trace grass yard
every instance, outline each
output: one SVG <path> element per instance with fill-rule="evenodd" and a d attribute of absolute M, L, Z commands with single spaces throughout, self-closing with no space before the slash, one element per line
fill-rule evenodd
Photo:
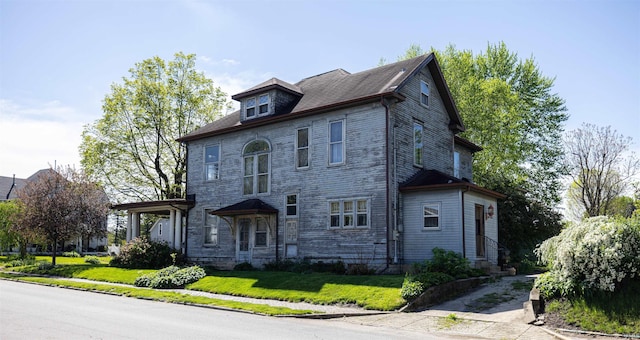
<path fill-rule="evenodd" d="M 614 294 L 604 294 L 587 298 L 579 298 L 555 300 L 549 302 L 546 308 L 546 312 L 558 314 L 570 327 L 577 327 L 583 330 L 613 334 L 629 334 L 640 335 L 640 280 L 635 280 Z"/>
<path fill-rule="evenodd" d="M 398 309 L 407 302 L 401 297 L 401 289 L 404 277 L 400 275 L 385 275 L 351 276 L 323 273 L 301 274 L 285 272 L 273 272 L 253 271 L 243 272 L 235 271 L 233 272 L 215 272 L 193 284 L 188 285 L 187 289 L 199 290 L 214 293 L 297 302 L 307 302 L 317 304 L 353 304 L 368 309 L 388 311 Z"/>

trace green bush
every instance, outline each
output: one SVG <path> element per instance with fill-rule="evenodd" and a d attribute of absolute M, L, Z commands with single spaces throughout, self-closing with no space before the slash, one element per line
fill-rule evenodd
<path fill-rule="evenodd" d="M 558 235 L 543 242 L 536 250 L 540 262 L 549 265 L 551 272 L 538 286 L 552 286 L 547 290 L 566 296 L 574 295 L 583 296 L 605 291 L 613 292 L 630 280 L 638 280 L 640 273 L 640 217 L 625 219 L 614 219 L 606 217 L 594 217 L 569 226 Z"/>
<path fill-rule="evenodd" d="M 10 267 L 18 267 L 30 265 L 34 265 L 36 263 L 36 259 L 34 255 L 28 254 L 24 257 L 20 257 L 20 255 L 11 255 L 7 258 L 7 262 L 5 263 L 5 267 L 9 268 Z"/>
<path fill-rule="evenodd" d="M 402 298 L 408 301 L 414 300 L 416 298 L 426 290 L 423 283 L 418 280 L 414 277 L 409 275 L 406 275 L 402 285 L 401 294 Z"/>
<path fill-rule="evenodd" d="M 40 261 L 42 262 L 38 262 L 38 270 L 44 271 L 53 269 L 55 267 L 54 265 L 50 263 L 45 261 Z"/>
<path fill-rule="evenodd" d="M 147 287 L 160 289 L 175 288 L 180 288 L 186 285 L 197 281 L 206 276 L 205 270 L 198 266 L 194 266 L 183 268 L 182 269 L 176 266 L 169 266 L 154 273 L 140 276 L 135 280 L 134 285 L 141 287 Z"/>
<path fill-rule="evenodd" d="M 68 257 L 77 258 L 81 257 L 81 255 L 75 251 L 69 251 L 67 252 L 63 252 L 62 255 L 64 257 Z"/>
<path fill-rule="evenodd" d="M 109 265 L 120 267 L 134 269 L 157 269 L 176 264 L 182 263 L 182 258 L 171 254 L 175 254 L 166 242 L 158 242 L 149 240 L 146 236 L 134 239 L 125 245 L 121 247 L 120 254 L 112 258 Z"/>
<path fill-rule="evenodd" d="M 300 273 L 309 273 L 313 272 L 320 273 L 332 273 L 340 275 L 345 274 L 345 265 L 343 261 L 329 262 L 318 261 L 316 262 L 312 262 L 307 258 L 296 261 L 289 259 L 269 262 L 264 264 L 264 271 L 280 271 Z"/>
<path fill-rule="evenodd" d="M 240 271 L 252 271 L 257 269 L 250 263 L 248 262 L 241 262 L 243 263 L 239 263 L 234 266 L 233 270 Z"/>
<path fill-rule="evenodd" d="M 99 264 L 101 263 L 99 258 L 96 256 L 87 256 L 84 258 L 84 262 L 86 263 L 93 264 Z"/>

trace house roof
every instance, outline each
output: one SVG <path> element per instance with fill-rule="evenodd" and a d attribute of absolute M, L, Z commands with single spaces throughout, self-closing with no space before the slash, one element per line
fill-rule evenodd
<path fill-rule="evenodd" d="M 25 187 L 27 183 L 35 180 L 41 175 L 49 171 L 54 171 L 51 169 L 41 169 L 30 176 L 26 179 L 17 178 L 4 176 L 0 176 L 0 201 L 4 200 L 15 199 L 17 198 L 17 191 Z M 13 185 L 15 182 L 15 186 Z"/>
<path fill-rule="evenodd" d="M 456 144 L 463 146 L 467 148 L 473 153 L 478 152 L 483 150 L 483 148 L 472 142 L 466 139 L 456 135 L 455 137 L 454 135 L 454 140 Z"/>
<path fill-rule="evenodd" d="M 460 179 L 446 174 L 436 170 L 428 170 L 422 169 L 416 173 L 406 181 L 400 185 L 399 189 L 401 192 L 420 191 L 427 191 L 453 189 L 465 189 L 483 194 L 500 199 L 506 197 L 505 195 L 472 183 L 465 179 Z"/>
<path fill-rule="evenodd" d="M 232 205 L 225 207 L 219 209 L 212 212 L 212 214 L 220 216 L 232 216 L 248 214 L 271 214 L 279 212 L 277 209 L 273 207 L 259 199 L 249 199 Z"/>
<path fill-rule="evenodd" d="M 399 90 L 426 65 L 429 69 L 450 118 L 450 128 L 457 132 L 465 130 L 454 102 L 444 80 L 441 70 L 433 53 L 429 53 L 418 57 L 401 61 L 352 74 L 342 69 L 338 69 L 303 79 L 293 85 L 274 78 L 233 96 L 234 99 L 240 99 L 273 88 L 283 88 L 290 92 L 303 94 L 300 100 L 290 112 L 285 114 L 264 117 L 241 122 L 241 116 L 239 111 L 235 112 L 179 138 L 178 141 L 185 142 L 247 128 L 259 126 L 344 107 L 379 101 L 383 98 L 393 98 L 404 101 L 404 97 Z"/>
<path fill-rule="evenodd" d="M 161 215 L 168 215 L 171 209 L 186 210 L 195 205 L 195 201 L 183 199 L 167 199 L 165 200 L 136 202 L 113 205 L 112 204 L 111 209 L 118 210 L 126 210 L 131 212 L 150 213 Z"/>

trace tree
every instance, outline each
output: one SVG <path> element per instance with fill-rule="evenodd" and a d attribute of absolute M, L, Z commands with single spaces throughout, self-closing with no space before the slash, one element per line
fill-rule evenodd
<path fill-rule="evenodd" d="M 467 129 L 461 135 L 482 146 L 485 150 L 475 155 L 473 167 L 474 177 L 479 184 L 489 187 L 498 177 L 525 190 L 545 204 L 552 204 L 559 201 L 561 163 L 563 152 L 561 144 L 563 125 L 567 118 L 564 100 L 552 92 L 554 79 L 542 75 L 533 58 L 522 60 L 514 53 L 509 51 L 504 43 L 489 45 L 484 53 L 476 54 L 469 50 L 458 50 L 451 44 L 443 51 L 433 51 L 436 55 L 450 90 Z M 398 56 L 399 60 L 415 57 L 425 53 L 419 45 L 412 44 L 404 55 Z"/>
<path fill-rule="evenodd" d="M 573 189 L 570 189 L 568 198 L 570 202 L 580 207 L 588 217 L 605 215 L 612 209 L 612 203 L 626 191 L 631 189 L 634 176 L 640 172 L 640 160 L 636 158 L 634 154 L 630 152 L 631 138 L 623 136 L 609 126 L 605 127 L 598 127 L 592 124 L 583 124 L 582 127 L 567 133 L 565 140 L 566 156 L 565 162 L 572 180 Z"/>
<path fill-rule="evenodd" d="M 70 168 L 60 168 L 56 171 L 52 169 L 37 176 L 35 180 L 29 182 L 17 192 L 19 205 L 21 210 L 16 225 L 17 230 L 24 235 L 41 235 L 52 247 L 52 265 L 56 264 L 57 247 L 58 243 L 79 235 L 90 235 L 102 237 L 106 235 L 106 218 L 109 208 L 109 203 L 103 191 L 95 184 L 88 181 L 86 176 Z"/>
<path fill-rule="evenodd" d="M 0 253 L 6 249 L 9 249 L 19 243 L 20 239 L 20 234 L 17 233 L 14 226 L 19 213 L 19 205 L 14 201 L 2 201 L 0 204 Z"/>
<path fill-rule="evenodd" d="M 123 84 L 113 84 L 110 93 L 105 97 L 103 105 L 104 116 L 92 125 L 84 128 L 81 148 L 81 163 L 87 173 L 102 184 L 110 195 L 118 200 L 125 198 L 140 200 L 154 200 L 184 197 L 184 186 L 186 170 L 186 147 L 174 140 L 216 119 L 222 111 L 229 107 L 224 93 L 213 85 L 213 81 L 195 70 L 195 54 L 176 53 L 174 61 L 166 62 L 158 57 L 142 61 L 129 70 L 130 76 L 123 78 Z"/>

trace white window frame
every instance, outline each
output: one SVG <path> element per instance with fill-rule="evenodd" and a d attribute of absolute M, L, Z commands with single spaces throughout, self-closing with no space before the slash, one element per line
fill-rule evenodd
<path fill-rule="evenodd" d="M 270 193 L 271 165 L 271 145 L 265 140 L 259 139 L 247 143 L 243 149 L 242 174 L 243 172 L 242 189 L 243 195 L 247 196 Z M 257 141 L 261 141 L 266 143 L 269 149 L 266 151 L 263 150 L 259 151 L 246 153 L 245 151 L 248 146 Z M 260 173 L 259 170 L 259 158 L 266 155 L 267 159 L 267 171 Z M 266 176 L 266 184 L 267 186 L 266 191 L 260 191 L 259 181 L 261 176 Z M 252 178 L 252 188 L 251 192 L 245 192 L 245 179 L 250 177 Z M 246 166 L 248 159 L 251 159 L 252 164 L 251 165 L 252 173 L 249 175 L 246 174 L 247 167 Z"/>
<path fill-rule="evenodd" d="M 442 216 L 441 203 L 439 202 L 428 202 L 422 204 L 422 220 L 423 230 L 441 230 L 442 222 Z M 428 217 L 436 217 L 438 223 L 437 227 L 427 227 L 425 224 L 425 219 Z M 426 210 L 427 208 L 436 209 L 438 214 L 434 216 L 433 214 L 427 215 L 427 211 Z"/>
<path fill-rule="evenodd" d="M 296 129 L 295 142 L 295 147 L 296 151 L 295 156 L 295 164 L 297 169 L 305 169 L 309 168 L 310 164 L 311 157 L 310 152 L 311 151 L 310 144 L 311 139 L 310 136 L 311 131 L 310 127 L 305 127 Z M 299 146 L 299 135 L 301 130 L 307 130 L 307 146 Z M 307 165 L 303 166 L 300 166 L 300 151 L 306 150 L 307 154 Z"/>
<path fill-rule="evenodd" d="M 420 84 L 420 103 L 422 106 L 429 107 L 430 95 L 430 88 L 429 83 L 421 79 Z M 426 93 L 425 91 L 426 88 Z"/>
<path fill-rule="evenodd" d="M 209 181 L 218 180 L 220 177 L 220 162 L 221 148 L 220 144 L 209 145 L 205 146 L 204 151 L 204 175 L 205 181 Z M 209 162 L 207 160 L 207 149 L 217 147 L 218 154 L 217 157 L 217 161 L 213 161 Z M 209 165 L 214 165 L 214 174 L 213 178 L 209 178 Z"/>
<path fill-rule="evenodd" d="M 271 112 L 271 104 L 269 92 L 264 94 L 260 94 L 254 97 L 247 98 L 245 101 L 244 117 L 248 120 L 267 115 Z M 266 103 L 261 103 L 261 98 L 266 98 Z M 261 113 L 261 108 L 266 106 L 266 111 Z M 251 116 L 249 113 L 250 109 L 253 109 Z M 252 105 L 249 105 L 251 101 Z"/>
<path fill-rule="evenodd" d="M 285 195 L 285 217 L 288 218 L 297 218 L 299 213 L 299 195 L 297 194 L 288 194 L 290 195 Z M 294 207 L 295 209 L 295 214 L 290 216 L 289 212 L 289 207 Z M 295 197 L 295 203 L 291 204 L 290 202 L 289 204 L 289 197 Z"/>
<path fill-rule="evenodd" d="M 210 213 L 212 211 L 216 209 L 204 209 L 203 220 L 203 246 L 217 246 L 219 242 L 218 240 L 219 234 L 220 218 L 217 216 Z M 207 242 L 207 234 L 211 234 L 215 235 L 215 242 Z M 216 223 L 210 224 L 209 222 L 211 221 Z M 214 233 L 211 232 L 211 229 L 214 229 Z"/>
<path fill-rule="evenodd" d="M 257 97 L 252 97 L 245 100 L 245 118 L 248 119 L 252 119 L 257 117 L 258 115 L 257 101 Z M 253 109 L 253 113 L 250 117 L 249 115 L 249 109 Z M 253 101 L 253 105 L 248 104 L 252 101 Z"/>
<path fill-rule="evenodd" d="M 257 96 L 256 98 L 257 116 L 261 116 L 268 115 L 270 111 L 270 96 L 267 92 L 266 94 L 262 94 Z M 261 99 L 266 96 L 266 103 L 261 103 Z M 266 106 L 266 111 L 262 112 L 261 113 L 262 106 Z"/>
<path fill-rule="evenodd" d="M 346 119 L 339 119 L 341 120 L 336 120 L 328 122 L 328 161 L 329 165 L 338 165 L 345 164 L 346 156 L 346 146 L 345 142 L 346 136 Z M 341 126 L 341 137 L 340 141 L 332 142 L 332 125 L 340 122 Z M 341 145 L 341 157 L 340 161 L 333 161 L 332 145 Z"/>
<path fill-rule="evenodd" d="M 423 167 L 424 159 L 424 127 L 420 121 L 414 121 L 413 126 L 412 132 L 413 138 L 413 165 L 417 167 Z M 417 134 L 417 130 L 419 130 L 419 135 Z M 418 135 L 420 139 L 418 142 Z"/>
<path fill-rule="evenodd" d="M 267 219 L 263 217 L 256 217 L 255 220 L 255 225 L 253 243 L 254 248 L 265 248 L 269 246 L 269 225 Z M 258 245 L 257 240 L 258 242 L 258 234 L 264 234 L 265 242 L 264 244 Z M 260 222 L 258 221 L 263 221 L 264 225 L 264 229 L 263 231 L 259 231 Z"/>
<path fill-rule="evenodd" d="M 348 199 L 328 200 L 328 211 L 329 215 L 328 224 L 328 229 L 363 229 L 370 228 L 371 224 L 371 214 L 370 199 L 366 198 L 352 198 Z M 359 216 L 364 215 L 366 216 L 366 225 L 359 225 Z M 338 225 L 332 227 L 332 217 L 337 217 Z M 338 211 L 332 213 L 332 204 L 338 204 Z M 357 203 L 364 203 L 365 212 L 363 212 L 357 208 L 363 207 Z M 346 206 L 351 206 L 350 210 L 346 212 Z"/>
<path fill-rule="evenodd" d="M 460 178 L 460 152 L 456 151 L 454 151 L 453 158 L 453 173 L 454 177 L 459 178 Z"/>

